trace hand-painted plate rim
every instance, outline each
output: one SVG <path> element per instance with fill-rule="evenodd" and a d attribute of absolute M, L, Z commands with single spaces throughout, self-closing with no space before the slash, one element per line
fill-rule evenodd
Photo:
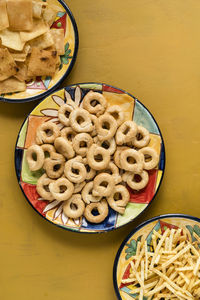
<path fill-rule="evenodd" d="M 17 138 L 15 146 L 14 158 L 15 164 L 15 171 L 18 183 L 27 201 L 38 214 L 47 221 L 52 224 L 56 226 L 65 230 L 74 232 L 82 234 L 91 234 L 104 233 L 115 230 L 124 226 L 136 220 L 147 210 L 155 198 L 159 190 L 164 176 L 165 168 L 166 155 L 165 154 L 165 147 L 163 137 L 159 127 L 155 119 L 151 113 L 146 107 L 143 103 L 142 103 L 134 96 L 130 93 L 129 93 L 124 90 L 109 84 L 97 82 L 81 82 L 79 83 L 71 84 L 52 92 L 57 92 L 62 90 L 68 88 L 81 85 L 106 85 L 106 86 L 111 88 L 116 89 L 132 97 L 140 103 L 146 110 L 150 115 L 154 121 L 158 129 L 161 139 L 163 147 L 162 151 L 163 151 L 164 156 L 163 161 L 163 166 L 162 175 L 159 183 L 155 193 L 153 197 L 150 202 L 137 216 L 126 223 L 123 224 L 117 227 L 112 227 L 105 230 L 86 231 L 74 230 L 70 228 L 57 224 L 48 219 L 37 211 L 36 209 L 29 200 L 20 184 L 17 176 L 16 155 L 17 145 L 19 137 L 19 135 L 24 124 L 29 116 L 32 112 L 40 103 L 46 99 L 46 97 L 39 102 L 29 113 L 24 120 L 20 128 Z M 46 95 L 49 96 L 51 95 Z"/>
<path fill-rule="evenodd" d="M 31 97 L 25 98 L 19 99 L 21 98 L 8 98 L 0 96 L 0 100 L 1 102 L 16 103 L 22 103 L 34 101 L 43 99 L 47 97 L 58 88 L 63 81 L 64 81 L 71 71 L 75 63 L 77 56 L 78 49 L 79 45 L 79 37 L 77 25 L 74 17 L 71 11 L 66 3 L 62 0 L 57 0 L 64 8 L 69 16 L 71 20 L 73 27 L 75 36 L 74 53 L 72 59 L 68 68 L 64 75 L 63 75 L 57 83 L 45 92 Z"/>
<path fill-rule="evenodd" d="M 120 246 L 115 257 L 113 268 L 113 283 L 115 292 L 118 300 L 122 300 L 121 295 L 120 297 L 119 289 L 117 283 L 117 268 L 121 253 L 125 245 L 130 238 L 138 231 L 142 228 L 151 223 L 158 220 L 164 219 L 175 218 L 179 218 L 192 220 L 200 223 L 200 218 L 193 216 L 185 214 L 180 214 L 176 213 L 178 214 L 166 214 L 157 216 L 147 220 L 140 224 L 131 231 L 123 241 Z"/>

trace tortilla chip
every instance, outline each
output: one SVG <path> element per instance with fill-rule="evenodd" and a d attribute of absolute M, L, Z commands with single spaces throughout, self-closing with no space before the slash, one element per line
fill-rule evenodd
<path fill-rule="evenodd" d="M 17 31 L 21 31 L 32 30 L 33 25 L 32 8 L 32 1 L 30 0 L 7 0 L 7 8 L 9 23 L 9 28 L 12 30 Z"/>
<path fill-rule="evenodd" d="M 4 30 L 0 32 L 0 37 L 2 41 L 2 45 L 9 48 L 14 49 L 12 50 L 22 51 L 25 44 L 25 43 L 21 41 L 20 34 L 19 32 L 10 31 L 9 29 L 4 29 Z"/>
<path fill-rule="evenodd" d="M 21 62 L 17 62 L 17 65 L 18 69 L 17 73 L 14 77 L 21 81 L 24 81 L 28 79 L 27 74 L 27 67 L 26 63 Z"/>
<path fill-rule="evenodd" d="M 29 45 L 32 47 L 37 47 L 39 49 L 44 49 L 49 47 L 53 45 L 54 43 L 53 37 L 52 36 L 50 32 L 50 30 L 48 31 L 44 34 L 30 41 L 29 40 Z"/>
<path fill-rule="evenodd" d="M 47 25 L 46 25 L 42 19 L 35 19 L 34 17 L 33 22 L 33 27 L 31 31 L 27 32 L 24 31 L 20 32 L 20 35 L 22 42 L 26 42 L 36 38 L 37 37 L 42 35 L 48 31 L 49 29 Z"/>
<path fill-rule="evenodd" d="M 36 48 L 33 48 L 31 54 L 28 66 L 28 75 L 29 77 L 42 76 L 52 76 L 55 74 L 56 68 L 57 59 L 58 55 L 57 56 L 57 51 L 40 50 Z"/>
<path fill-rule="evenodd" d="M 33 1 L 32 4 L 33 13 L 33 17 L 36 18 L 41 19 L 42 17 L 43 10 L 48 4 L 44 2 L 39 2 Z"/>
<path fill-rule="evenodd" d="M 43 11 L 43 18 L 46 23 L 51 27 L 51 26 L 55 20 L 57 13 L 57 11 L 52 8 L 48 7 Z"/>
<path fill-rule="evenodd" d="M 56 29 L 52 28 L 50 31 L 53 38 L 55 47 L 58 53 L 58 55 L 63 55 L 65 54 L 64 37 L 64 29 Z"/>
<path fill-rule="evenodd" d="M 6 0 L 1 0 L 0 3 L 0 30 L 1 30 L 5 29 L 9 27 L 9 23 L 7 11 L 6 4 Z"/>
<path fill-rule="evenodd" d="M 16 74 L 17 70 L 17 66 L 13 58 L 9 52 L 8 49 L 4 48 L 1 48 L 0 51 L 0 81 L 2 81 Z"/>
<path fill-rule="evenodd" d="M 26 86 L 25 82 L 22 82 L 17 79 L 13 77 L 11 77 L 5 80 L 0 82 L 0 94 L 12 93 L 15 92 L 25 91 L 26 90 Z"/>

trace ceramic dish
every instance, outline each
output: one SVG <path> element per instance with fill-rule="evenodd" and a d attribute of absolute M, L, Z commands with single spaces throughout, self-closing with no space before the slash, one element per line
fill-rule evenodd
<path fill-rule="evenodd" d="M 27 102 L 40 99 L 45 97 L 54 91 L 69 74 L 75 62 L 77 54 L 78 46 L 78 32 L 75 20 L 70 10 L 64 1 L 60 0 L 48 0 L 49 5 L 58 8 L 59 11 L 55 20 L 51 27 L 52 28 L 63 28 L 65 33 L 65 54 L 60 57 L 61 61 L 60 69 L 52 79 L 50 76 L 44 77 L 36 77 L 36 79 L 29 82 L 27 82 L 27 86 L 26 91 L 22 92 L 14 93 L 10 94 L 0 95 L 0 101 L 19 103 Z"/>
<path fill-rule="evenodd" d="M 113 275 L 113 281 L 116 294 L 119 300 L 128 300 L 135 299 L 139 296 L 134 293 L 134 286 L 130 284 L 123 284 L 120 280 L 128 278 L 130 270 L 130 260 L 132 256 L 134 256 L 137 250 L 137 244 L 143 235 L 145 235 L 147 242 L 149 248 L 152 244 L 152 238 L 153 230 L 155 230 L 161 234 L 163 234 L 166 228 L 174 228 L 176 229 L 186 227 L 191 235 L 193 242 L 195 239 L 192 232 L 195 232 L 200 238 L 200 219 L 191 216 L 179 214 L 168 214 L 156 217 L 144 222 L 133 230 L 123 242 L 120 247 L 117 253 L 114 264 Z M 142 298 L 146 300 L 146 297 Z"/>
<path fill-rule="evenodd" d="M 73 231 L 93 233 L 100 232 L 104 232 L 118 228 L 132 221 L 147 208 L 155 196 L 160 185 L 163 175 L 165 163 L 165 156 L 163 140 L 159 129 L 154 119 L 148 110 L 136 98 L 120 89 L 105 84 L 93 83 L 84 83 L 70 86 L 65 88 L 75 102 L 80 104 L 84 96 L 90 89 L 103 94 L 106 98 L 109 104 L 119 104 L 124 111 L 127 119 L 133 119 L 137 124 L 141 124 L 150 131 L 151 140 L 150 144 L 156 150 L 159 155 L 159 164 L 157 168 L 149 171 L 149 182 L 147 186 L 139 192 L 130 191 L 130 201 L 127 206 L 124 215 L 120 215 L 110 208 L 108 217 L 101 224 L 91 224 L 84 218 L 73 220 L 66 218 L 62 210 L 62 205 L 56 201 L 51 202 L 38 200 L 39 196 L 36 191 L 36 183 L 42 172 L 31 173 L 28 167 L 25 155 L 28 147 L 34 143 L 37 126 L 47 120 L 52 120 L 56 121 L 59 107 L 65 102 L 64 89 L 55 92 L 42 101 L 29 115 L 24 122 L 20 130 L 16 144 L 15 155 L 15 162 L 17 177 L 21 188 L 27 200 L 39 214 L 54 224 Z"/>

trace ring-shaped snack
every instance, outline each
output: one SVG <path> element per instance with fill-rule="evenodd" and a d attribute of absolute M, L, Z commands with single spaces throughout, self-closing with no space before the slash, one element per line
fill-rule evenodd
<path fill-rule="evenodd" d="M 45 200 L 52 201 L 54 198 L 49 189 L 49 187 L 50 183 L 54 182 L 54 180 L 49 178 L 46 174 L 44 174 L 38 179 L 37 183 L 36 188 L 38 194 L 44 199 L 41 200 Z"/>
<path fill-rule="evenodd" d="M 71 198 L 66 201 L 63 206 L 63 211 L 66 216 L 73 219 L 76 219 L 82 216 L 84 212 L 85 208 L 85 204 L 83 200 L 81 199 L 81 195 L 79 194 L 73 194 Z"/>
<path fill-rule="evenodd" d="M 123 150 L 120 154 L 120 162 L 121 168 L 127 171 L 129 171 L 137 173 L 141 173 L 142 170 L 144 165 L 144 156 L 138 151 L 137 151 L 133 149 L 125 149 L 127 150 Z"/>
<path fill-rule="evenodd" d="M 84 181 L 80 183 L 75 183 L 74 186 L 74 192 L 72 193 L 76 194 L 82 191 L 83 187 L 86 185 L 86 181 Z"/>
<path fill-rule="evenodd" d="M 88 204 L 85 209 L 84 214 L 84 218 L 85 216 L 86 220 L 92 223 L 100 223 L 105 220 L 105 219 L 108 215 L 109 210 L 108 209 L 108 205 L 106 200 L 104 199 L 99 202 L 93 203 Z M 94 211 L 99 213 L 97 215 L 92 213 Z"/>
<path fill-rule="evenodd" d="M 121 168 L 120 157 L 121 153 L 123 150 L 130 149 L 129 147 L 123 146 L 119 146 L 121 147 L 117 147 L 117 149 L 114 154 L 113 158 L 115 163 L 117 167 L 121 169 L 122 167 Z"/>
<path fill-rule="evenodd" d="M 103 170 L 103 173 L 107 173 L 111 175 L 113 177 L 115 185 L 116 184 L 117 184 L 121 182 L 122 180 L 121 176 L 119 174 L 119 170 L 118 168 L 114 163 L 110 161 L 107 167 L 105 167 L 107 168 Z"/>
<path fill-rule="evenodd" d="M 75 156 L 75 152 L 71 143 L 66 140 L 66 139 L 62 137 L 59 137 L 55 139 L 54 144 L 55 147 L 57 151 L 65 157 L 65 158 L 70 159 L 74 157 Z"/>
<path fill-rule="evenodd" d="M 137 148 L 142 148 L 148 145 L 150 141 L 150 135 L 148 130 L 142 126 L 138 126 L 137 128 L 137 132 L 135 137 L 132 141 L 132 145 Z"/>
<path fill-rule="evenodd" d="M 149 176 L 147 171 L 143 170 L 140 174 L 129 173 L 129 174 L 127 178 L 127 182 L 128 186 L 134 190 L 136 190 L 138 191 L 144 188 L 145 188 L 148 183 L 149 179 Z"/>
<path fill-rule="evenodd" d="M 61 123 L 66 126 L 69 126 L 70 123 L 69 118 L 70 113 L 72 112 L 74 108 L 71 106 L 67 104 L 65 104 L 61 106 L 60 107 L 58 110 L 58 118 Z"/>
<path fill-rule="evenodd" d="M 143 155 L 144 165 L 144 169 L 149 170 L 153 169 L 154 168 L 158 165 L 159 161 L 159 156 L 156 151 L 156 150 L 150 147 L 145 147 L 141 149 L 137 152 Z"/>
<path fill-rule="evenodd" d="M 99 141 L 98 139 L 97 144 L 98 145 L 102 147 L 110 152 L 110 155 L 113 155 L 116 149 L 116 145 L 114 137 L 109 140 Z"/>
<path fill-rule="evenodd" d="M 102 197 L 100 196 L 93 196 L 92 192 L 93 188 L 93 181 L 91 181 L 87 183 L 84 187 L 81 194 L 82 194 L 83 201 L 87 204 L 89 204 L 91 202 L 98 202 L 100 201 Z"/>
<path fill-rule="evenodd" d="M 59 201 L 65 201 L 69 199 L 72 195 L 74 190 L 74 187 L 72 183 L 66 178 L 62 177 L 53 182 L 49 184 L 49 189 L 54 198 L 55 199 Z"/>
<path fill-rule="evenodd" d="M 90 115 L 88 111 L 84 109 L 80 108 L 76 108 L 78 109 L 75 109 L 71 112 L 69 117 L 70 123 L 71 126 L 74 131 L 79 132 L 89 132 L 93 131 L 94 127 L 92 124 Z"/>
<path fill-rule="evenodd" d="M 94 137 L 97 135 L 96 127 L 96 123 L 98 119 L 95 115 L 92 114 L 90 115 L 92 124 L 94 129 L 90 132 L 91 136 Z"/>
<path fill-rule="evenodd" d="M 120 214 L 124 214 L 125 210 L 125 208 L 130 199 L 130 195 L 129 192 L 125 186 L 121 185 L 116 185 L 112 193 L 109 197 L 106 198 L 108 202 L 108 203 L 112 209 L 120 213 Z"/>
<path fill-rule="evenodd" d="M 86 169 L 83 163 L 82 157 L 80 156 L 78 156 L 74 158 L 69 160 L 65 163 L 64 172 L 65 175 L 71 182 L 76 183 L 80 183 L 84 181 L 85 181 L 86 177 Z"/>
<path fill-rule="evenodd" d="M 100 173 L 94 178 L 93 185 L 93 189 L 92 193 L 95 197 L 98 196 L 105 197 L 109 196 L 112 192 L 115 185 L 114 183 L 114 179 L 111 174 L 105 173 Z"/>
<path fill-rule="evenodd" d="M 78 133 L 74 138 L 72 144 L 74 149 L 77 154 L 82 156 L 82 157 L 86 156 L 88 149 L 88 148 L 92 145 L 93 141 L 92 137 L 87 133 Z"/>
<path fill-rule="evenodd" d="M 116 141 L 117 145 L 122 145 L 126 143 L 130 142 L 135 138 L 137 131 L 137 125 L 134 121 L 128 120 L 121 124 L 119 128 L 117 129 L 116 136 Z"/>
<path fill-rule="evenodd" d="M 52 152 L 56 153 L 56 150 L 54 146 L 50 144 L 44 144 L 40 146 L 42 149 L 44 153 L 45 158 L 50 157 Z"/>
<path fill-rule="evenodd" d="M 124 113 L 119 105 L 112 105 L 114 106 L 109 106 L 106 111 L 108 113 L 116 120 L 118 127 L 124 122 L 125 117 Z"/>
<path fill-rule="evenodd" d="M 56 137 L 60 136 L 60 130 L 58 126 L 54 123 L 50 121 L 42 123 L 37 129 L 36 134 L 36 143 L 39 145 L 45 144 L 46 143 L 53 144 Z"/>
<path fill-rule="evenodd" d="M 26 157 L 29 167 L 30 170 L 32 171 L 36 171 L 42 168 L 43 164 L 44 164 L 44 160 L 45 158 L 44 153 L 40 146 L 36 145 L 33 145 L 28 148 L 26 153 Z"/>
<path fill-rule="evenodd" d="M 83 99 L 83 108 L 85 109 L 92 114 L 94 114 L 98 117 L 99 116 L 105 112 L 107 106 L 107 102 L 105 98 L 102 94 L 97 92 L 89 91 L 85 96 Z"/>
<path fill-rule="evenodd" d="M 76 132 L 70 127 L 66 127 L 62 129 L 61 132 L 61 137 L 65 138 L 68 142 L 72 143 L 73 140 L 76 134 Z"/>
<path fill-rule="evenodd" d="M 45 159 L 43 167 L 46 171 L 47 176 L 53 179 L 56 179 L 62 176 L 63 175 L 64 167 L 65 157 L 64 159 L 63 155 L 56 153 L 52 152 L 50 157 Z"/>
<path fill-rule="evenodd" d="M 87 161 L 90 167 L 95 170 L 102 170 L 106 168 L 110 161 L 110 155 L 108 151 L 103 148 L 98 146 L 99 145 L 94 144 L 88 149 L 87 156 Z"/>
<path fill-rule="evenodd" d="M 102 115 L 98 118 L 98 119 L 96 123 L 96 129 L 98 138 L 100 141 L 109 140 L 115 135 L 117 128 L 117 123 L 116 121 L 110 114 L 106 113 Z"/>
<path fill-rule="evenodd" d="M 94 178 L 96 174 L 96 170 L 92 169 L 89 165 L 87 161 L 87 158 L 83 158 L 83 162 L 85 166 L 86 170 L 86 180 L 90 180 Z"/>

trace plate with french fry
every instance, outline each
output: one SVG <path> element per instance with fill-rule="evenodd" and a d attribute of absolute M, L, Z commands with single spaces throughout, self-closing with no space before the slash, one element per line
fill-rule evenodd
<path fill-rule="evenodd" d="M 74 64 L 76 58 L 78 47 L 78 32 L 75 20 L 71 12 L 64 1 L 60 0 L 1 0 L 0 5 L 0 101 L 13 102 L 23 102 L 41 99 L 57 88 L 70 72 Z"/>
<path fill-rule="evenodd" d="M 185 299 L 189 300 L 196 299 L 200 299 L 200 219 L 192 216 L 177 214 L 169 214 L 156 217 L 144 222 L 131 232 L 123 242 L 119 249 L 114 262 L 113 277 L 115 291 L 119 300 L 128 300 L 135 299 L 139 300 L 162 299 Z"/>
<path fill-rule="evenodd" d="M 148 207 L 157 193 L 163 177 L 165 164 L 165 156 L 164 143 L 159 129 L 153 117 L 140 101 L 125 91 L 103 83 L 81 83 L 68 86 L 53 93 L 39 103 L 24 121 L 19 133 L 15 150 L 15 163 L 18 182 L 26 198 L 38 213 L 53 224 L 72 231 L 93 233 L 104 232 L 116 229 L 132 221 Z"/>

